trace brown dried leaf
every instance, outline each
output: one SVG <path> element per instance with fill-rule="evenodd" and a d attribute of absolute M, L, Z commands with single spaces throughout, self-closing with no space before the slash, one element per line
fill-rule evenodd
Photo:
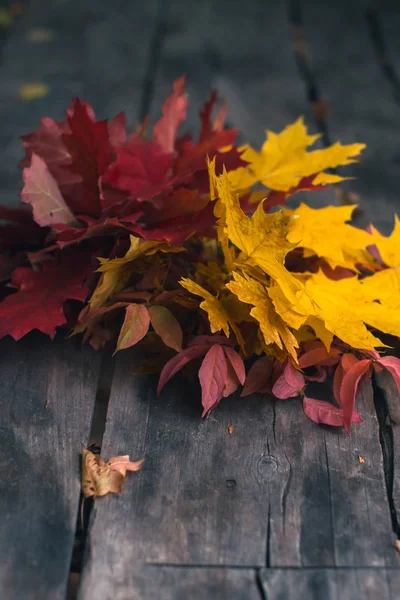
<path fill-rule="evenodd" d="M 120 493 L 124 485 L 127 471 L 138 471 L 142 466 L 144 459 L 134 462 L 129 461 L 129 455 L 113 457 L 106 463 L 100 456 L 94 454 L 88 450 L 82 449 L 82 490 L 85 497 L 100 497 L 110 493 Z"/>

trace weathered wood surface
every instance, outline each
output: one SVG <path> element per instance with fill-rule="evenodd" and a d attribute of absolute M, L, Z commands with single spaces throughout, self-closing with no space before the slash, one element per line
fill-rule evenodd
<path fill-rule="evenodd" d="M 392 515 L 393 527 L 400 539 L 400 396 L 396 385 L 392 377 L 388 371 L 383 371 L 375 375 L 376 386 L 375 387 L 375 392 L 378 402 L 377 407 L 381 425 L 381 438 L 385 460 L 385 472 L 388 490 L 388 496 Z"/>
<path fill-rule="evenodd" d="M 39 335 L 30 334 L 22 343 L 2 339 L 0 351 L 0 403 L 1 407 L 0 448 L 0 585 L 2 597 L 12 600 L 21 599 L 33 600 L 62 599 L 65 595 L 74 541 L 80 493 L 80 451 L 87 443 L 99 374 L 100 356 L 88 349 L 71 348 L 71 341 L 59 340 L 52 342 Z"/>
<path fill-rule="evenodd" d="M 341 431 L 316 426 L 303 415 L 299 400 L 274 403 L 270 397 L 230 398 L 206 421 L 201 421 L 199 391 L 177 379 L 156 399 L 154 380 L 132 375 L 134 359 L 128 352 L 117 358 L 102 453 L 105 457 L 128 452 L 133 460 L 145 456 L 143 471 L 129 475 L 122 496 L 109 496 L 96 502 L 91 518 L 79 600 L 198 598 L 282 600 L 300 597 L 331 600 L 397 598 L 399 585 L 399 555 L 394 548 L 392 526 L 398 532 L 400 497 L 398 465 L 400 435 L 392 422 L 378 424 L 371 393 L 365 389 L 358 404 L 365 423 L 355 427 L 350 439 Z M 365 141 L 370 145 L 362 165 L 354 170 L 359 179 L 350 185 L 379 227 L 390 231 L 391 215 L 398 205 L 398 110 L 391 83 L 377 61 L 362 3 L 266 2 L 232 0 L 116 2 L 82 0 L 32 0 L 5 45 L 0 70 L 3 93 L 0 103 L 0 187 L 3 201 L 14 202 L 21 180 L 16 164 L 21 155 L 18 136 L 35 128 L 41 115 L 60 118 L 72 95 L 80 95 L 92 103 L 101 118 L 125 109 L 132 123 L 149 110 L 153 123 L 175 77 L 186 71 L 191 102 L 187 126 L 195 131 L 199 107 L 211 89 L 217 87 L 230 106 L 229 123 L 242 129 L 245 138 L 259 145 L 266 129 L 279 130 L 303 113 L 315 132 L 309 92 L 296 65 L 287 10 L 300 7 L 313 77 L 331 106 L 326 121 L 331 140 Z M 75 355 L 67 346 L 42 342 L 39 353 L 32 338 L 18 346 L 2 342 L 3 423 L 0 429 L 1 479 L 6 492 L 0 496 L 1 514 L 7 516 L 0 525 L 1 584 L 8 598 L 56 598 L 64 596 L 79 497 L 79 451 L 88 439 L 100 359 L 89 350 Z M 32 80 L 50 84 L 50 95 L 28 104 L 16 99 L 19 86 Z M 53 42 L 36 46 L 27 40 L 27 32 L 38 27 L 55 31 Z M 398 56 L 397 44 L 389 11 L 381 14 L 392 58 Z M 338 201 L 331 193 L 306 198 L 313 203 Z M 391 416 L 398 398 L 384 388 Z M 386 490 L 380 435 L 384 449 L 389 498 Z"/>
<path fill-rule="evenodd" d="M 139 563 L 188 565 L 254 566 L 333 566 L 373 567 L 398 565 L 398 555 L 395 550 L 385 487 L 378 427 L 371 392 L 365 387 L 360 403 L 364 423 L 355 428 L 351 439 L 343 432 L 315 426 L 303 413 L 298 400 L 275 403 L 268 397 L 230 398 L 206 421 L 200 421 L 199 396 L 188 386 L 176 384 L 165 391 L 158 400 L 146 379 L 126 375 L 134 362 L 127 355 L 118 359 L 110 401 L 107 426 L 103 443 L 103 455 L 108 456 L 124 451 L 136 458 L 145 455 L 143 470 L 128 481 L 122 497 L 108 497 L 97 503 L 89 533 L 88 552 L 80 598 L 89 599 L 93 591 L 112 590 L 132 579 L 132 566 Z M 229 425 L 234 425 L 233 434 L 228 433 Z"/>
<path fill-rule="evenodd" d="M 385 233 L 389 233 L 393 226 L 393 213 L 400 208 L 398 191 L 400 185 L 399 116 L 399 107 L 393 96 L 391 86 L 377 61 L 366 17 L 369 2 L 349 2 L 345 0 L 323 4 L 312 0 L 301 0 L 301 6 L 305 40 L 309 55 L 309 61 L 314 73 L 315 80 L 321 94 L 329 103 L 329 111 L 326 121 L 331 141 L 339 140 L 343 143 L 365 142 L 367 146 L 360 165 L 345 171 L 357 177 L 346 188 L 358 194 L 360 207 L 366 212 L 364 222 L 371 220 Z"/>
<path fill-rule="evenodd" d="M 378 600 L 390 600 L 398 597 L 398 593 L 400 582 L 400 574 L 399 570 L 379 569 L 309 569 L 300 570 L 290 569 L 284 570 L 272 569 L 261 571 L 260 578 L 267 600 L 285 600 L 293 598 L 303 598 L 309 600 Z"/>

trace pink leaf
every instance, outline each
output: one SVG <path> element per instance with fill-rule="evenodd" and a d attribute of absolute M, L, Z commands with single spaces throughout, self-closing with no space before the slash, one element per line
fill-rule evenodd
<path fill-rule="evenodd" d="M 285 399 L 297 396 L 303 389 L 305 385 L 305 380 L 303 375 L 299 371 L 295 369 L 290 361 L 287 361 L 282 373 L 278 379 L 276 380 L 272 389 L 272 393 L 279 399 Z"/>
<path fill-rule="evenodd" d="M 222 398 L 227 378 L 227 361 L 222 347 L 218 345 L 213 345 L 208 351 L 202 363 L 199 373 L 199 378 L 202 390 L 202 404 L 204 409 L 202 415 L 203 417 L 209 414 L 210 412 Z"/>
<path fill-rule="evenodd" d="M 368 358 L 355 363 L 344 375 L 340 389 L 340 404 L 343 410 L 344 418 L 344 425 L 348 433 L 350 432 L 353 410 L 354 410 L 355 400 L 358 390 L 359 384 L 362 378 L 368 371 L 371 365 L 371 361 Z"/>
<path fill-rule="evenodd" d="M 153 132 L 154 138 L 159 144 L 164 151 L 170 153 L 174 152 L 176 135 L 181 123 L 185 120 L 188 102 L 188 98 L 185 94 L 185 77 L 182 76 L 173 83 L 173 92 L 165 101 L 162 107 L 162 118 L 154 125 Z"/>
<path fill-rule="evenodd" d="M 23 172 L 24 186 L 21 193 L 21 197 L 22 201 L 32 206 L 34 219 L 40 226 L 52 226 L 56 224 L 77 225 L 77 221 L 65 202 L 62 196 L 57 183 L 51 174 L 44 160 L 35 154 L 32 154 L 31 163 L 30 167 L 24 168 Z"/>
<path fill-rule="evenodd" d="M 389 356 L 382 358 L 377 363 L 382 366 L 389 371 L 393 378 L 395 382 L 400 394 L 400 359 L 393 356 Z"/>
<path fill-rule="evenodd" d="M 254 393 L 263 393 L 265 390 L 270 379 L 272 370 L 273 363 L 269 357 L 265 356 L 256 361 L 251 367 L 247 375 L 243 389 L 241 393 L 241 397 L 244 397 Z"/>
<path fill-rule="evenodd" d="M 161 372 L 157 389 L 157 395 L 159 395 L 162 389 L 169 380 L 190 361 L 206 354 L 210 347 L 209 345 L 196 345 L 198 346 L 189 347 L 184 350 L 167 362 L 164 366 Z"/>
<path fill-rule="evenodd" d="M 150 317 L 147 308 L 141 304 L 131 304 L 127 306 L 125 318 L 118 338 L 116 352 L 123 349 L 126 349 L 138 343 L 147 333 L 150 323 Z"/>
<path fill-rule="evenodd" d="M 304 396 L 303 401 L 303 408 L 306 415 L 317 424 L 325 424 L 333 426 L 344 426 L 344 417 L 343 410 L 336 407 L 331 403 L 310 398 Z M 362 420 L 358 412 L 353 409 L 351 419 L 353 423 L 360 423 Z"/>

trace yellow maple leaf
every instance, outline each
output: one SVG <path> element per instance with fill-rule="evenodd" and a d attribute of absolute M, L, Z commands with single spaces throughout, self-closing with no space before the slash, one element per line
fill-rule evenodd
<path fill-rule="evenodd" d="M 255 280 L 248 276 L 242 276 L 237 273 L 233 273 L 234 280 L 225 286 L 236 295 L 240 301 L 252 305 L 250 314 L 259 324 L 266 345 L 276 344 L 282 351 L 284 347 L 297 363 L 297 353 L 295 349 L 299 347 L 295 337 L 279 315 L 277 314 L 264 286 L 260 282 Z"/>
<path fill-rule="evenodd" d="M 267 138 L 259 153 L 249 146 L 245 147 L 242 157 L 249 165 L 229 172 L 229 180 L 235 190 L 245 190 L 260 181 L 268 189 L 286 192 L 297 186 L 302 178 L 317 174 L 313 182 L 314 185 L 325 185 L 338 182 L 345 178 L 335 175 L 324 173 L 325 170 L 354 162 L 360 153 L 365 148 L 365 144 L 359 144 L 343 145 L 338 142 L 324 149 L 307 151 L 308 146 L 313 145 L 320 135 L 308 135 L 302 117 L 278 134 L 267 130 Z"/>
<path fill-rule="evenodd" d="M 228 339 L 230 335 L 230 327 L 235 334 L 239 344 L 243 349 L 244 345 L 244 341 L 240 331 L 233 320 L 230 316 L 217 297 L 214 296 L 200 285 L 188 278 L 182 278 L 179 283 L 191 293 L 204 299 L 200 304 L 200 308 L 207 312 L 208 317 L 210 324 L 211 332 L 215 333 L 222 330 Z"/>
<path fill-rule="evenodd" d="M 213 166 L 211 162 L 209 166 L 214 187 L 218 195 L 216 207 L 225 234 L 233 244 L 243 252 L 245 256 L 258 266 L 268 275 L 279 282 L 285 294 L 291 302 L 295 302 L 295 294 L 301 289 L 301 285 L 289 271 L 284 266 L 286 254 L 293 249 L 296 245 L 289 242 L 286 238 L 288 231 L 289 218 L 281 212 L 266 215 L 261 202 L 252 216 L 248 218 L 241 208 L 237 195 L 232 192 L 227 172 L 224 170 L 221 176 L 217 177 L 212 172 Z"/>
<path fill-rule="evenodd" d="M 377 247 L 384 263 L 390 267 L 400 267 L 400 220 L 396 213 L 394 228 L 392 234 L 389 236 L 383 236 L 378 230 L 371 226 L 371 230 L 373 237 L 373 242 Z"/>
<path fill-rule="evenodd" d="M 367 325 L 394 335 L 400 335 L 400 323 L 399 298 L 398 293 L 394 299 L 384 286 L 390 275 L 387 271 L 382 271 L 364 279 L 359 279 L 357 276 L 336 281 L 330 279 L 320 272 L 305 279 L 303 291 L 298 294 L 294 304 L 289 303 L 287 299 L 278 286 L 271 287 L 268 291 L 277 312 L 291 328 L 298 329 L 303 325 L 308 324 L 314 328 L 318 337 L 325 343 L 321 331 L 318 331 L 318 323 L 323 326 L 326 330 L 354 348 L 372 350 L 385 345 L 367 329 Z"/>
<path fill-rule="evenodd" d="M 365 231 L 346 223 L 351 220 L 351 216 L 356 206 L 330 206 L 314 209 L 302 203 L 298 208 L 292 211 L 287 210 L 285 214 L 289 214 L 293 217 L 289 223 L 287 239 L 291 242 L 311 251 L 309 255 L 314 254 L 325 259 L 332 268 L 339 266 L 351 269 L 355 269 L 357 263 L 366 264 L 373 260 L 366 247 L 374 242 L 373 236 Z"/>

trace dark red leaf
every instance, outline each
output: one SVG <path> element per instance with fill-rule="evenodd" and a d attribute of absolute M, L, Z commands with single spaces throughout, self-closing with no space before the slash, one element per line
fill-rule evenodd
<path fill-rule="evenodd" d="M 84 301 L 90 291 L 84 287 L 84 281 L 91 271 L 90 256 L 81 251 L 79 255 L 65 252 L 56 260 L 50 260 L 44 263 L 41 271 L 34 271 L 30 268 L 20 267 L 15 270 L 12 277 L 12 283 L 18 290 L 0 303 L 0 337 L 11 335 L 16 341 L 33 329 L 37 329 L 53 338 L 57 327 L 66 323 L 63 307 L 65 301 L 71 299 Z"/>

